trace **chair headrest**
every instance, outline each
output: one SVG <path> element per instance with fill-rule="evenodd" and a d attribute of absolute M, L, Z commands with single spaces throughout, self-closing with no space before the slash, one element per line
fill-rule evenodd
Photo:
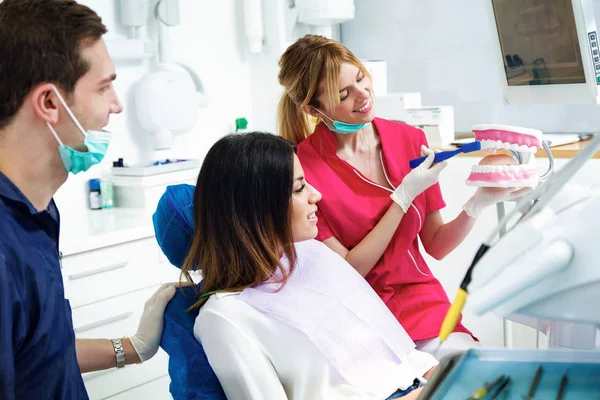
<path fill-rule="evenodd" d="M 195 186 L 184 184 L 173 185 L 168 186 L 165 192 L 160 199 L 155 212 L 152 216 L 156 238 L 161 249 L 172 265 L 181 268 L 190 248 L 194 227 L 193 202 Z"/>

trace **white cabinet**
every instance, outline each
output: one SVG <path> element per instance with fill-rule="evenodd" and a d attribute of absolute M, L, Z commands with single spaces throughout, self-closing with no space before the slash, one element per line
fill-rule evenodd
<path fill-rule="evenodd" d="M 141 386 L 133 388 L 131 390 L 119 394 L 110 398 L 110 400 L 136 400 L 163 399 L 172 398 L 169 392 L 169 386 L 170 380 L 168 376 L 167 376 Z"/>
<path fill-rule="evenodd" d="M 154 293 L 159 285 L 140 290 L 93 304 L 73 309 L 73 322 L 76 335 L 80 338 L 112 338 L 134 333 L 136 331 L 145 301 Z M 152 359 L 139 365 L 129 365 L 122 369 L 112 369 L 84 374 L 83 378 L 91 399 L 105 399 L 129 389 L 143 385 L 166 376 L 168 357 L 166 353 L 161 349 Z"/>
<path fill-rule="evenodd" d="M 153 236 L 151 237 L 72 255 L 63 258 L 62 267 L 63 278 L 65 289 L 71 303 L 72 308 L 83 306 L 161 283 L 161 276 L 159 264 L 159 249 Z"/>
<path fill-rule="evenodd" d="M 158 247 L 148 215 L 143 213 L 116 209 L 109 211 L 102 211 L 91 214 L 90 219 L 96 225 L 91 229 L 85 229 L 85 220 L 63 224 L 61 247 L 67 250 L 62 258 L 62 271 L 65 288 L 65 295 L 71 303 L 75 335 L 79 338 L 116 338 L 135 334 L 146 301 L 162 283 L 179 279 L 179 270 L 169 264 Z M 173 398 L 169 394 L 168 357 L 164 351 L 160 350 L 151 360 L 139 365 L 129 365 L 122 369 L 113 369 L 84 374 L 83 378 L 90 400 L 108 399 L 153 399 L 160 400 Z M 102 225 L 103 217 L 112 223 Z"/>

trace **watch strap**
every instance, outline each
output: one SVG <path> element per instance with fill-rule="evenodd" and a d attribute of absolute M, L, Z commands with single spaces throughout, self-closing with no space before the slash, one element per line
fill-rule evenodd
<path fill-rule="evenodd" d="M 119 368 L 123 368 L 125 365 L 125 355 L 121 340 L 122 339 L 111 339 L 113 346 L 116 358 L 116 367 Z"/>

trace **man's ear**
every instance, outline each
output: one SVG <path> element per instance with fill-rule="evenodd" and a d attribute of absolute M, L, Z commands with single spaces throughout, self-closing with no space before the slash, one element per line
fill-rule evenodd
<path fill-rule="evenodd" d="M 55 92 L 54 92 L 52 84 L 48 83 L 43 83 L 33 88 L 26 99 L 26 102 L 30 102 L 32 109 L 37 116 L 44 121 L 53 124 L 57 123 L 59 116 L 59 106 L 60 102 Z"/>

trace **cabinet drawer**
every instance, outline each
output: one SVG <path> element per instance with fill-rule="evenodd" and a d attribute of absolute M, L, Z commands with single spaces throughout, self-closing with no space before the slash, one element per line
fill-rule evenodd
<path fill-rule="evenodd" d="M 131 335 L 135 333 L 142 313 L 145 301 L 152 296 L 159 286 L 155 286 L 132 293 L 78 308 L 73 310 L 73 321 L 74 329 L 78 338 L 113 338 Z M 151 360 L 139 365 L 129 365 L 122 369 L 113 369 L 83 374 L 84 382 L 91 399 L 104 399 L 159 378 L 168 374 L 168 356 L 162 349 Z"/>
<path fill-rule="evenodd" d="M 165 399 L 172 398 L 169 393 L 169 387 L 170 379 L 168 375 L 168 355 L 160 348 L 159 352 L 151 359 L 139 365 L 134 364 L 128 365 L 121 369 L 114 369 L 83 374 L 84 383 L 89 396 L 91 400 L 97 400 L 111 398 L 111 396 L 122 395 L 135 391 L 140 387 L 156 381 L 157 379 L 166 378 L 163 382 L 154 389 L 158 392 L 165 393 L 163 397 L 157 396 L 152 393 L 144 397 L 119 397 L 127 400 L 138 399 Z"/>
<path fill-rule="evenodd" d="M 142 314 L 145 301 L 150 298 L 159 286 L 157 285 L 145 289 L 85 306 L 80 307 L 72 310 L 73 327 L 77 338 L 114 338 L 132 335 L 136 332 L 139 321 Z"/>
<path fill-rule="evenodd" d="M 182 279 L 181 274 L 181 270 L 171 264 L 167 261 L 168 262 L 162 262 L 159 267 L 161 271 L 161 276 L 162 282 L 178 282 Z"/>
<path fill-rule="evenodd" d="M 144 288 L 161 282 L 158 249 L 154 238 L 147 238 L 65 257 L 62 261 L 62 271 L 66 297 L 70 300 L 72 309 L 86 305 Z"/>
<path fill-rule="evenodd" d="M 170 378 L 167 376 L 148 383 L 112 397 L 107 400 L 145 400 L 149 399 L 156 400 L 172 400 L 169 390 Z"/>

